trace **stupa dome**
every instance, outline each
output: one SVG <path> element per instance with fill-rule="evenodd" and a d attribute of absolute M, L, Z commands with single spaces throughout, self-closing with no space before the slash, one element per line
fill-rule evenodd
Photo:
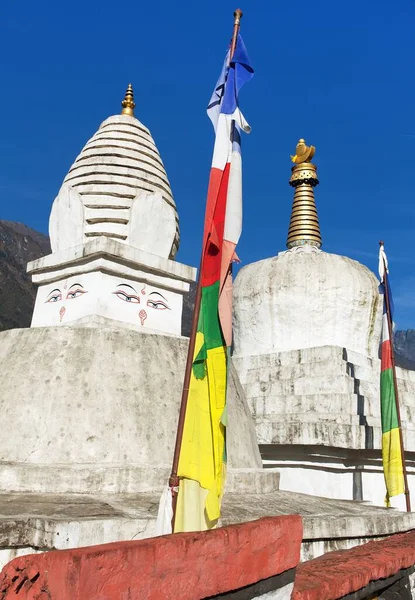
<path fill-rule="evenodd" d="M 329 345 L 343 347 L 367 356 L 377 356 L 380 331 L 379 309 L 380 305 L 377 279 L 371 271 L 361 264 L 346 257 L 323 252 L 289 251 L 279 256 L 253 263 L 241 269 L 236 279 L 234 289 L 234 351 L 236 356 L 245 356 Z"/>
<path fill-rule="evenodd" d="M 379 299 L 378 282 L 374 274 L 363 265 L 346 257 L 327 253 L 320 250 L 321 238 L 314 196 L 314 186 L 318 184 L 315 164 L 301 160 L 304 155 L 311 161 L 315 148 L 305 146 L 304 140 L 300 140 L 296 155 L 292 158 L 295 163 L 290 183 L 296 189 L 287 243 L 288 250 L 274 257 L 247 265 L 240 270 L 234 285 L 234 355 L 241 357 L 329 345 L 338 346 L 372 357 L 377 356 L 380 331 L 380 313 L 382 309 Z"/>
<path fill-rule="evenodd" d="M 161 157 L 149 130 L 134 115 L 134 102 L 132 88 L 129 84 L 123 104 L 122 113 L 108 118 L 100 126 L 98 130 L 86 144 L 71 167 L 52 209 L 50 224 L 51 244 L 54 252 L 68 248 L 100 236 L 110 237 L 135 247 L 142 248 L 168 258 L 174 258 L 179 246 L 179 225 L 175 202 Z M 71 223 L 70 236 L 65 235 L 69 218 Z M 65 232 L 61 223 L 66 223 Z"/>

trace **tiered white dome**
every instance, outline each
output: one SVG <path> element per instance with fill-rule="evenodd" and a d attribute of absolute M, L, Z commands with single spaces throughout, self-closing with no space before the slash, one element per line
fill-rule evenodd
<path fill-rule="evenodd" d="M 105 119 L 93 137 L 89 140 L 76 159 L 64 181 L 81 196 L 85 211 L 84 215 L 85 221 L 84 234 L 87 239 L 103 235 L 123 241 L 127 241 L 130 216 L 130 210 L 134 201 L 141 192 L 143 202 L 149 193 L 158 193 L 167 205 L 174 210 L 176 221 L 176 232 L 170 253 L 170 258 L 174 258 L 179 246 L 179 225 L 177 211 L 165 169 L 157 148 L 149 130 L 136 118 L 127 114 L 122 114 Z"/>

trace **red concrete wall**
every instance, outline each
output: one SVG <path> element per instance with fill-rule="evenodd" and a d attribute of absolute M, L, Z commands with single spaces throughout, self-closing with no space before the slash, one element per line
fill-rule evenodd
<path fill-rule="evenodd" d="M 302 537 L 302 523 L 300 515 L 267 518 L 206 532 L 178 534 L 134 542 L 122 542 L 72 550 L 47 552 L 43 554 L 23 556 L 15 559 L 5 566 L 0 576 L 0 600 L 140 600 L 168 600 L 173 599 L 192 600 L 222 593 L 243 587 L 278 574 L 297 566 L 299 560 Z"/>
<path fill-rule="evenodd" d="M 396 534 L 381 541 L 371 542 L 349 550 L 328 553 L 316 559 L 300 564 L 297 569 L 292 600 L 335 600 L 364 588 L 372 581 L 388 578 L 397 573 L 402 569 L 406 569 L 415 564 L 415 531 L 402 534 Z"/>

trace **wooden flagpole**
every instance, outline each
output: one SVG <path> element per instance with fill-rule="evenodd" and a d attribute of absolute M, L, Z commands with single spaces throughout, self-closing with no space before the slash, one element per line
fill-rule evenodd
<path fill-rule="evenodd" d="M 405 455 L 402 431 L 398 390 L 395 359 L 393 341 L 393 326 L 390 302 L 388 280 L 387 267 L 384 256 L 382 257 L 384 270 L 383 279 L 388 325 L 389 334 L 391 349 L 391 357 L 396 407 L 401 451 L 403 467 L 404 485 L 407 512 L 411 512 L 411 507 L 410 494 L 408 485 Z M 380 240 L 379 245 L 384 247 L 384 242 Z"/>
<path fill-rule="evenodd" d="M 176 437 L 174 453 L 171 473 L 169 479 L 169 486 L 172 491 L 173 508 L 172 529 L 174 533 L 175 518 L 176 514 L 178 490 L 179 486 L 178 467 L 183 434 L 186 411 L 190 384 L 197 330 L 200 312 L 202 294 L 201 275 L 203 264 L 203 259 L 205 251 L 209 238 L 208 238 L 203 246 L 198 274 L 195 301 L 187 358 L 181 401 Z M 240 21 L 243 14 L 241 10 L 237 9 L 234 13 L 234 27 L 230 50 L 230 61 L 235 51 L 240 27 Z"/>

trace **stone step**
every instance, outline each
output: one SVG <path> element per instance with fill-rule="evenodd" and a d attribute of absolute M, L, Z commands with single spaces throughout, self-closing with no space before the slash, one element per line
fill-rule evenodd
<path fill-rule="evenodd" d="M 360 394 L 371 397 L 379 397 L 380 391 L 380 373 L 378 377 L 374 376 L 371 380 L 363 378 L 359 379 Z M 397 380 L 398 386 L 399 395 L 408 399 L 407 401 L 410 402 L 412 397 L 412 403 L 415 408 L 415 383 L 409 380 Z"/>
<path fill-rule="evenodd" d="M 398 382 L 399 400 L 401 404 L 403 404 L 407 405 L 411 410 L 415 412 L 415 393 L 409 392 L 410 393 L 401 390 Z"/>
<path fill-rule="evenodd" d="M 376 359 L 372 359 L 367 356 L 361 354 L 347 349 L 345 349 L 343 355 L 346 360 L 356 366 L 367 368 L 371 370 L 376 367 L 376 362 L 381 362 Z"/>
<path fill-rule="evenodd" d="M 398 367 L 396 369 L 397 377 L 398 381 L 403 380 L 412 382 L 415 387 L 415 371 L 403 369 L 402 369 Z"/>
<path fill-rule="evenodd" d="M 289 395 L 303 395 L 326 394 L 330 393 L 337 394 L 352 394 L 355 390 L 355 383 L 352 377 L 344 374 L 326 376 L 322 375 L 315 377 L 301 377 L 291 380 L 257 381 L 243 385 L 244 390 L 248 399 L 263 397 L 270 398 L 274 396 Z"/>
<path fill-rule="evenodd" d="M 360 425 L 359 419 L 359 415 L 355 414 L 326 413 L 322 412 L 317 413 L 309 411 L 311 412 L 299 412 L 283 415 L 280 413 L 269 413 L 265 415 L 258 415 L 254 416 L 255 423 L 273 422 L 282 423 L 287 427 L 291 423 L 315 423 L 338 424 Z"/>
<path fill-rule="evenodd" d="M 329 394 L 301 395 L 286 395 L 254 398 L 250 398 L 248 401 L 252 413 L 257 416 L 265 416 L 273 414 L 278 415 L 288 415 L 298 413 L 314 413 L 319 415 L 326 413 L 334 417 L 338 414 L 343 414 L 352 416 L 358 414 L 357 396 L 354 394 Z"/>
<path fill-rule="evenodd" d="M 372 400 L 379 401 L 379 396 L 380 392 L 379 381 L 368 381 L 360 378 L 358 386 L 356 389 L 358 393 L 362 396 L 364 396 L 366 400 Z"/>
<path fill-rule="evenodd" d="M 401 411 L 401 419 L 402 429 L 406 432 L 408 436 L 413 436 L 415 432 L 415 415 L 410 415 L 409 420 L 405 414 Z M 376 416 L 369 415 L 366 417 L 368 425 L 376 427 L 381 427 L 381 419 L 380 414 Z M 415 443 L 415 437 L 414 440 Z"/>
<path fill-rule="evenodd" d="M 275 414 L 285 414 L 308 411 L 338 413 L 346 410 L 348 414 L 358 414 L 358 395 L 354 393 L 333 393 L 329 392 L 316 394 L 266 394 L 263 390 L 259 396 L 247 395 L 250 411 L 257 415 Z M 363 402 L 362 413 L 367 417 L 380 418 L 380 387 L 362 381 L 357 389 L 362 399 L 359 402 Z M 400 393 L 400 403 L 402 419 L 408 422 L 415 421 L 415 394 Z M 269 382 L 261 384 L 262 388 L 269 387 Z M 247 391 L 251 392 L 253 387 L 247 387 Z"/>
<path fill-rule="evenodd" d="M 303 364 L 325 362 L 330 362 L 335 360 L 349 362 L 357 366 L 373 369 L 373 361 L 369 358 L 354 352 L 349 351 L 337 346 L 323 346 L 285 352 L 280 352 L 242 357 L 240 356 L 233 356 L 233 360 L 238 370 L 245 373 L 252 368 L 262 368 L 266 366 L 292 366 L 298 364 Z"/>
<path fill-rule="evenodd" d="M 361 382 L 358 389 L 359 393 L 363 397 L 364 405 L 364 415 L 380 416 L 380 389 L 379 385 L 370 385 L 366 382 Z M 415 393 L 403 392 L 399 388 L 399 401 L 401 409 L 402 417 L 406 416 L 406 420 L 410 421 L 415 418 Z"/>
<path fill-rule="evenodd" d="M 341 374 L 346 374 L 353 378 L 370 382 L 379 381 L 379 374 L 368 366 L 355 365 L 344 360 L 339 354 L 333 358 L 316 362 L 298 362 L 294 364 L 280 364 L 267 360 L 270 355 L 261 357 L 262 360 L 258 360 L 258 357 L 251 357 L 254 359 L 253 364 L 247 361 L 242 365 L 240 361 L 236 359 L 235 364 L 240 373 L 240 380 L 243 385 L 257 381 L 291 380 L 301 377 L 330 376 Z"/>
<path fill-rule="evenodd" d="M 357 379 L 361 381 L 367 381 L 371 382 L 378 381 L 380 372 L 379 373 L 367 366 L 353 365 L 351 369 L 350 366 L 348 372 Z"/>
<path fill-rule="evenodd" d="M 398 387 L 398 389 L 401 394 L 404 393 L 412 395 L 415 399 L 415 382 L 408 379 L 397 379 Z"/>
<path fill-rule="evenodd" d="M 258 380 L 262 381 L 289 380 L 304 377 L 309 377 L 324 376 L 338 374 L 351 374 L 346 362 L 338 358 L 332 361 L 322 361 L 315 363 L 303 363 L 292 365 L 265 365 L 260 368 L 255 368 L 249 369 L 244 378 L 246 383 L 252 382 Z"/>
<path fill-rule="evenodd" d="M 338 357 L 343 358 L 343 348 L 336 346 L 321 346 L 323 347 L 309 348 L 305 349 L 279 352 L 277 351 L 271 353 L 258 355 L 252 355 L 245 357 L 235 355 L 233 359 L 241 363 L 251 363 L 253 367 L 257 361 L 263 362 L 265 360 L 274 365 L 288 365 L 297 364 L 303 362 L 317 362 L 321 360 L 329 360 Z"/>
<path fill-rule="evenodd" d="M 279 490 L 280 474 L 278 470 L 274 469 L 267 469 L 259 468 L 255 469 L 243 468 L 238 469 L 228 468 L 226 473 L 225 492 L 243 494 L 247 493 L 264 494 L 268 494 Z"/>
<path fill-rule="evenodd" d="M 380 418 L 380 399 L 378 395 L 377 397 L 373 397 L 369 398 L 364 396 L 363 410 L 363 414 L 367 417 Z"/>
<path fill-rule="evenodd" d="M 279 444 L 322 445 L 335 447 L 361 449 L 365 449 L 365 428 L 355 423 L 351 424 L 347 424 L 331 423 L 326 421 L 308 422 L 304 422 L 300 420 L 287 422 L 283 421 L 274 421 L 267 419 L 258 419 L 256 425 L 257 438 L 259 444 Z"/>

